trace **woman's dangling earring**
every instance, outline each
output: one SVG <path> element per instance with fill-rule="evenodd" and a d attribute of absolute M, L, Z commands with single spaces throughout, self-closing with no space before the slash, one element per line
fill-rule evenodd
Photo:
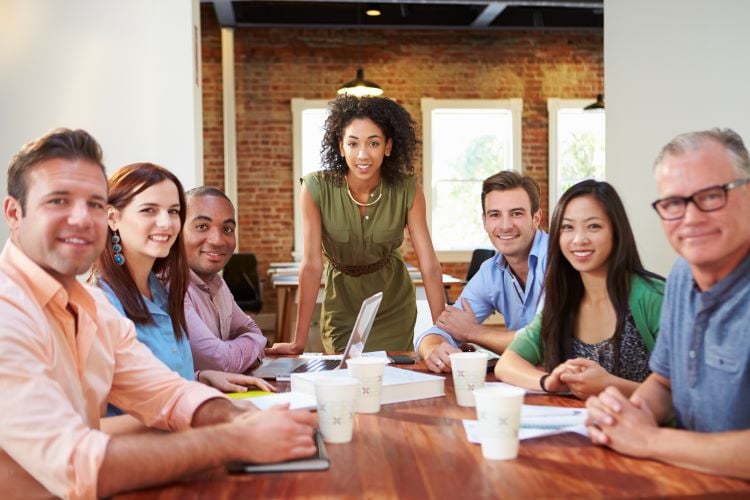
<path fill-rule="evenodd" d="M 121 239 L 117 230 L 116 229 L 111 238 L 112 245 L 112 249 L 114 254 L 114 261 L 117 265 L 122 266 L 125 262 L 125 258 L 122 251 Z"/>

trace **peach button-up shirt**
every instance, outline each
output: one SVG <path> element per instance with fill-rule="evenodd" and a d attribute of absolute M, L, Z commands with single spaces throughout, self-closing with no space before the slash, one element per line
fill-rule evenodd
<path fill-rule="evenodd" d="M 0 497 L 30 498 L 54 495 L 69 498 L 95 498 L 98 475 L 110 437 L 100 430 L 100 417 L 104 415 L 108 400 L 150 426 L 163 429 L 177 430 L 189 428 L 194 410 L 207 399 L 223 396 L 217 391 L 199 383 L 186 381 L 166 368 L 136 337 L 133 323 L 119 314 L 99 290 L 76 283 L 68 290 L 32 261 L 9 240 L 0 255 Z"/>

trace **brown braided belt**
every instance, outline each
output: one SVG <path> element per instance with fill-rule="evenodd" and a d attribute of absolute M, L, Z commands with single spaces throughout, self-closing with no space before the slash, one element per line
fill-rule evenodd
<path fill-rule="evenodd" d="M 357 277 L 372 273 L 384 267 L 389 262 L 391 255 L 387 255 L 381 259 L 373 263 L 362 265 L 349 265 L 338 263 L 328 255 L 324 253 L 330 264 L 335 270 L 347 275 Z"/>

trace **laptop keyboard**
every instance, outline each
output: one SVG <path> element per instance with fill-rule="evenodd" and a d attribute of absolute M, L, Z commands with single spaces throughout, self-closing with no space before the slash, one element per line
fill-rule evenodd
<path fill-rule="evenodd" d="M 297 367 L 292 373 L 303 373 L 330 370 L 336 369 L 340 365 L 341 361 L 334 359 L 310 359 L 303 364 Z"/>

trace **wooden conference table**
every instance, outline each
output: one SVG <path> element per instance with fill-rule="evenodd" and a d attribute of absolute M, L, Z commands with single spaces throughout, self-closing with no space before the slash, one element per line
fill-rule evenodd
<path fill-rule="evenodd" d="M 608 449 L 592 445 L 587 438 L 572 433 L 521 441 L 519 458 L 509 461 L 488 461 L 482 458 L 480 446 L 467 441 L 461 420 L 476 418 L 474 409 L 458 407 L 455 402 L 452 380 L 448 374 L 445 385 L 446 397 L 383 405 L 379 414 L 356 416 L 353 440 L 346 444 L 327 444 L 332 466 L 328 471 L 231 475 L 219 468 L 191 477 L 187 481 L 118 496 L 122 499 L 249 498 L 384 498 L 415 499 L 569 497 L 680 497 L 688 495 L 750 497 L 750 481 L 703 474 L 653 461 L 626 457 Z M 539 405 L 582 406 L 582 402 L 571 397 L 540 395 L 527 395 L 524 403 Z M 426 370 L 421 361 L 415 369 Z"/>
<path fill-rule="evenodd" d="M 290 264 L 289 267 L 277 267 L 282 265 L 276 263 L 276 267 L 272 266 L 270 270 L 272 284 L 277 292 L 276 338 L 274 342 L 288 342 L 292 341 L 294 324 L 297 310 L 296 305 L 297 291 L 299 286 L 298 269 Z M 425 298 L 422 286 L 423 282 L 419 271 L 410 269 L 410 275 L 414 284 L 417 288 L 417 298 Z M 460 284 L 464 281 L 443 273 L 442 280 L 447 293 L 447 289 L 452 284 Z M 318 302 L 322 300 L 319 293 Z M 321 281 L 321 287 L 325 284 Z"/>

